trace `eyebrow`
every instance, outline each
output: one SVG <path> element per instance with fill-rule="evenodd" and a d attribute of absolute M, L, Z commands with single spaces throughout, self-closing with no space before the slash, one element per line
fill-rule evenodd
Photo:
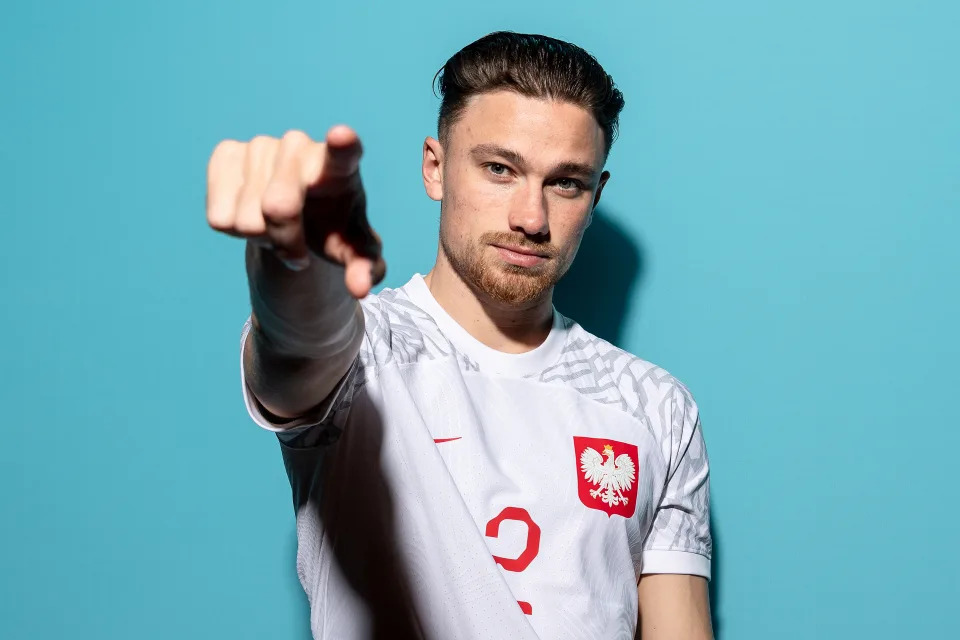
<path fill-rule="evenodd" d="M 517 151 L 491 143 L 474 145 L 469 154 L 476 159 L 492 156 L 497 156 L 521 167 L 526 166 L 526 162 L 523 156 Z M 592 180 L 596 175 L 596 170 L 588 164 L 570 161 L 564 161 L 553 167 L 550 173 L 557 173 L 570 174 Z"/>

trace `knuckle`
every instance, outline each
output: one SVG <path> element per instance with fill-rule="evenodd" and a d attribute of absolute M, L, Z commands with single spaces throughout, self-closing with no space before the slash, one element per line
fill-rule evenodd
<path fill-rule="evenodd" d="M 308 135 L 303 131 L 293 129 L 295 130 L 288 130 L 283 136 L 282 143 L 289 145 L 302 145 L 310 142 L 311 141 Z"/>
<path fill-rule="evenodd" d="M 219 142 L 214 148 L 211 154 L 208 166 L 208 175 L 212 176 L 218 173 L 222 169 L 224 165 L 228 165 L 237 159 L 242 158 L 244 144 L 235 140 L 226 139 Z"/>
<path fill-rule="evenodd" d="M 236 221 L 233 210 L 220 207 L 208 209 L 206 220 L 209 227 L 215 231 L 224 233 L 235 236 L 237 232 Z"/>
<path fill-rule="evenodd" d="M 214 230 L 220 232 L 225 232 L 234 231 L 232 221 L 228 218 L 208 213 L 207 218 L 208 225 Z"/>
<path fill-rule="evenodd" d="M 262 235 L 266 230 L 266 225 L 262 216 L 256 215 L 246 215 L 239 219 L 234 226 L 235 231 L 240 234 L 246 236 L 255 236 Z"/>
<path fill-rule="evenodd" d="M 276 139 L 265 135 L 259 135 L 252 138 L 248 144 L 250 152 L 254 154 L 264 154 L 271 150 L 278 142 Z"/>
<path fill-rule="evenodd" d="M 276 183 L 270 185 L 262 196 L 261 208 L 264 215 L 268 217 L 288 219 L 300 215 L 303 205 L 303 197 L 299 189 L 287 184 Z"/>
<path fill-rule="evenodd" d="M 244 146 L 244 143 L 231 139 L 224 139 L 217 143 L 213 151 L 212 156 L 215 157 L 229 156 L 233 155 Z"/>
<path fill-rule="evenodd" d="M 233 211 L 231 207 L 226 206 L 222 198 L 218 198 L 216 192 L 208 191 L 206 202 L 206 219 L 209 226 L 218 231 L 228 231 L 232 228 L 233 218 Z"/>
<path fill-rule="evenodd" d="M 248 185 L 240 191 L 235 203 L 235 213 L 233 225 L 237 233 L 246 236 L 261 234 L 265 228 L 265 223 L 259 207 L 260 203 L 260 194 Z"/>

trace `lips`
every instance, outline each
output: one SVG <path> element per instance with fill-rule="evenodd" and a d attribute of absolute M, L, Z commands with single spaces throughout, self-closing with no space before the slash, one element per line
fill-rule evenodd
<path fill-rule="evenodd" d="M 496 244 L 494 246 L 499 249 L 503 249 L 512 253 L 545 258 L 550 256 L 537 250 L 519 246 L 503 244 Z"/>
<path fill-rule="evenodd" d="M 544 262 L 549 258 L 545 254 L 523 247 L 508 245 L 493 245 L 503 261 L 509 264 L 520 267 L 536 267 Z"/>

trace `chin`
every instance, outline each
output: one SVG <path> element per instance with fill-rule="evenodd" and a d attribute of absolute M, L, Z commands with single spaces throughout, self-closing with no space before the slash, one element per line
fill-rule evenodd
<path fill-rule="evenodd" d="M 450 265 L 464 283 L 479 295 L 493 302 L 507 306 L 528 306 L 541 300 L 547 296 L 564 271 L 557 258 L 535 267 L 522 267 L 505 262 L 494 255 L 487 254 L 481 247 L 476 252 L 449 245 L 445 236 L 441 234 L 441 247 Z"/>
<path fill-rule="evenodd" d="M 483 265 L 471 279 L 475 287 L 492 299 L 503 304 L 514 305 L 521 305 L 541 300 L 554 285 L 555 281 L 550 271 L 542 268 L 534 269 L 524 268 L 502 263 Z"/>

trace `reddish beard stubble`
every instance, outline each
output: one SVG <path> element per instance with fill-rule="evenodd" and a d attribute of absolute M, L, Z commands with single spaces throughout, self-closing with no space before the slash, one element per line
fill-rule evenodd
<path fill-rule="evenodd" d="M 471 287 L 498 302 L 510 305 L 520 305 L 538 300 L 561 279 L 568 266 L 552 244 L 534 242 L 524 235 L 504 232 L 486 232 L 474 243 L 469 243 L 461 248 L 453 247 L 441 233 L 440 245 L 455 272 Z M 494 245 L 502 245 L 526 248 L 548 257 L 543 263 L 530 267 L 522 267 L 505 262 L 498 257 Z"/>

